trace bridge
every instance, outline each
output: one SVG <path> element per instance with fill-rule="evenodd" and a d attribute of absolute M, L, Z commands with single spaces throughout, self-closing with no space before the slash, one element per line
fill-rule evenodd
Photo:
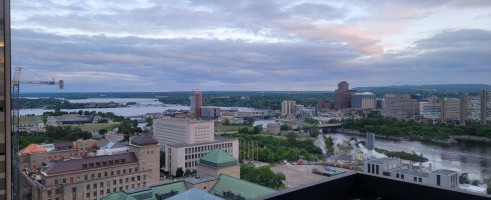
<path fill-rule="evenodd" d="M 337 129 L 342 127 L 342 124 L 341 123 L 338 123 L 334 124 L 322 124 L 318 125 L 319 127 L 320 128 L 321 128 L 323 132 L 331 132 Z"/>

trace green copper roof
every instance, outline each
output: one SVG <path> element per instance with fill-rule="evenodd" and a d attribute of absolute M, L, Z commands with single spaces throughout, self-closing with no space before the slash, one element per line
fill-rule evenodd
<path fill-rule="evenodd" d="M 169 193 L 173 191 L 177 192 L 178 194 L 183 192 L 187 190 L 188 189 L 184 182 L 183 181 L 179 181 L 179 182 L 156 186 L 146 190 L 127 194 L 126 192 L 121 192 L 113 193 L 103 198 L 100 199 L 103 200 L 157 200 L 155 195 L 160 195 Z"/>
<path fill-rule="evenodd" d="M 211 194 L 207 193 L 200 189 L 194 188 L 191 189 L 185 192 L 178 194 L 167 199 L 165 200 L 224 200 Z"/>
<path fill-rule="evenodd" d="M 237 163 L 237 159 L 225 152 L 219 148 L 215 148 L 215 149 L 211 151 L 206 154 L 200 159 L 200 163 L 208 165 L 214 167 L 222 167 L 236 165 Z"/>
<path fill-rule="evenodd" d="M 101 198 L 101 200 L 138 200 L 134 198 L 127 194 L 123 192 L 116 192 L 118 193 L 113 193 L 105 197 Z"/>
<path fill-rule="evenodd" d="M 255 198 L 276 192 L 276 190 L 250 182 L 243 180 L 224 174 L 220 174 L 218 178 L 218 182 L 214 185 L 210 191 L 213 194 L 222 197 L 224 196 L 224 192 L 230 192 L 235 195 L 239 195 L 247 199 Z"/>

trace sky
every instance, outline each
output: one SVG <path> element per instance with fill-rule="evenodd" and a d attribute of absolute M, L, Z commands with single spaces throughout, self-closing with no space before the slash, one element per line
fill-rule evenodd
<path fill-rule="evenodd" d="M 401 85 L 450 84 L 491 84 L 491 0 L 351 0 L 347 1 L 245 0 L 199 0 L 165 1 L 143 0 L 17 0 L 11 2 L 12 69 L 19 66 L 24 68 L 21 80 L 26 81 L 44 80 L 39 76 L 65 81 L 65 92 L 128 92 L 151 91 L 188 91 L 194 89 L 205 91 L 332 91 L 339 81 L 348 81 L 351 87 Z M 57 87 L 21 85 L 21 92 L 61 92 Z"/>

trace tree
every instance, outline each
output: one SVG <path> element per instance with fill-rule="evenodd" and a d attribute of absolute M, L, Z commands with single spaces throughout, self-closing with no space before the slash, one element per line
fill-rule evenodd
<path fill-rule="evenodd" d="M 288 132 L 286 136 L 287 140 L 289 145 L 292 146 L 295 144 L 297 136 L 295 132 Z"/>
<path fill-rule="evenodd" d="M 334 146 L 333 139 L 329 136 L 326 140 L 325 138 L 326 151 L 328 152 L 325 152 L 329 155 L 333 155 L 335 150 L 334 151 Z"/>
<path fill-rule="evenodd" d="M 314 126 L 310 126 L 308 130 L 310 137 L 317 137 L 319 134 L 320 129 L 319 128 L 317 125 L 312 125 Z"/>
<path fill-rule="evenodd" d="M 100 129 L 99 132 L 100 135 L 105 135 L 108 131 L 105 129 Z"/>
<path fill-rule="evenodd" d="M 262 125 L 258 125 L 254 126 L 252 133 L 253 134 L 258 134 L 262 133 L 263 129 Z"/>
<path fill-rule="evenodd" d="M 280 126 L 280 130 L 285 131 L 292 130 L 292 127 L 286 124 L 284 124 Z"/>
<path fill-rule="evenodd" d="M 227 118 L 225 118 L 224 123 L 224 125 L 228 125 L 226 126 L 230 125 L 230 120 Z"/>
<path fill-rule="evenodd" d="M 472 180 L 472 185 L 477 186 L 481 183 L 480 182 L 479 180 L 474 180 L 473 182 Z"/>
<path fill-rule="evenodd" d="M 186 169 L 184 175 L 184 176 L 188 176 L 193 174 L 193 173 L 190 169 Z"/>
<path fill-rule="evenodd" d="M 163 168 L 165 164 L 165 152 L 161 151 L 160 152 L 160 168 Z"/>
<path fill-rule="evenodd" d="M 147 119 L 146 117 L 146 122 L 147 122 L 146 126 L 152 126 L 153 124 L 153 118 L 148 117 Z"/>
<path fill-rule="evenodd" d="M 490 184 L 487 189 L 487 194 L 491 194 L 491 184 Z"/>
<path fill-rule="evenodd" d="M 177 167 L 176 173 L 176 177 L 182 177 L 184 174 L 184 172 L 182 168 L 180 166 L 178 169 Z"/>
<path fill-rule="evenodd" d="M 241 128 L 241 130 L 240 128 L 239 133 L 245 134 L 249 134 L 250 133 L 249 128 L 245 127 Z"/>
<path fill-rule="evenodd" d="M 244 125 L 253 126 L 253 125 L 255 121 L 253 117 L 247 117 L 244 121 L 243 123 Z"/>
<path fill-rule="evenodd" d="M 468 173 L 463 173 L 459 175 L 459 183 L 462 184 L 469 184 L 470 182 L 469 178 L 468 177 Z"/>

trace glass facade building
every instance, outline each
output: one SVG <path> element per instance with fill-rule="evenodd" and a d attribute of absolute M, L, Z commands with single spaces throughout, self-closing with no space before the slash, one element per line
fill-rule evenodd
<path fill-rule="evenodd" d="M 10 0 L 0 0 L 0 23 L 2 28 L 0 28 L 0 86 L 1 84 L 0 91 L 0 200 L 11 199 L 11 155 L 11 127 L 10 88 L 10 15 Z"/>

